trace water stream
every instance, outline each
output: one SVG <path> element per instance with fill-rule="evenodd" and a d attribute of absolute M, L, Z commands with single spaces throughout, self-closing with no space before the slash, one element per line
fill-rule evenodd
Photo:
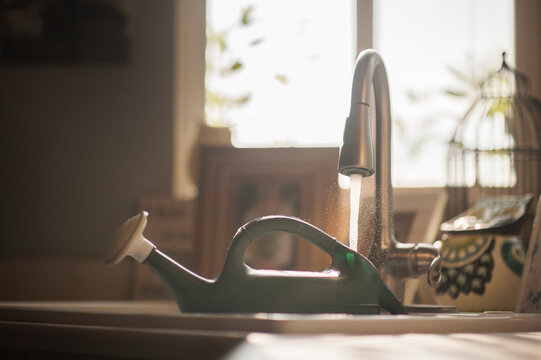
<path fill-rule="evenodd" d="M 355 251 L 359 250 L 358 249 L 358 221 L 360 201 L 361 189 L 361 185 L 362 175 L 355 174 L 350 176 L 350 219 L 349 242 L 349 247 Z"/>

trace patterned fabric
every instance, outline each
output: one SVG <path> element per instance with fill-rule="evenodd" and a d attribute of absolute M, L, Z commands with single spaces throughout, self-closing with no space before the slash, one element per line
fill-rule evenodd
<path fill-rule="evenodd" d="M 461 256 L 460 266 L 456 266 L 457 261 L 446 261 L 446 257 L 443 255 L 442 264 L 442 278 L 440 286 L 435 290 L 439 294 L 447 293 L 455 300 L 461 292 L 466 295 L 472 292 L 481 295 L 485 293 L 485 285 L 491 281 L 494 267 L 494 260 L 492 254 L 494 247 L 494 239 L 485 238 L 487 246 L 482 246 L 478 248 L 479 251 Z M 452 256 L 453 260 L 457 259 L 454 253 L 460 252 L 456 248 L 443 253 Z"/>

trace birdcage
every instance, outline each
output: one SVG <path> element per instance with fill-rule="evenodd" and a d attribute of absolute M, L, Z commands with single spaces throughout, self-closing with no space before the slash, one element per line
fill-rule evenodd
<path fill-rule="evenodd" d="M 454 216 L 469 207 L 482 197 L 533 194 L 534 203 L 529 208 L 534 209 L 541 190 L 541 101 L 530 95 L 528 81 L 525 75 L 507 65 L 504 52 L 501 68 L 485 80 L 480 89 L 480 95 L 459 123 L 449 144 L 447 178 L 449 201 L 447 216 Z"/>

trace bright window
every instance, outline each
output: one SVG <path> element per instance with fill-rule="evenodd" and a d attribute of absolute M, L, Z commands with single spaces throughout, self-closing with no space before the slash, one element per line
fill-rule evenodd
<path fill-rule="evenodd" d="M 394 122 L 393 133 L 393 185 L 398 186 L 444 186 L 446 181 L 447 144 L 459 119 L 463 116 L 477 95 L 476 88 L 471 84 L 481 80 L 489 73 L 498 70 L 501 65 L 503 50 L 508 53 L 507 59 L 514 64 L 514 0 L 442 0 L 438 1 L 420 0 L 379 0 L 374 2 L 374 48 L 380 52 L 385 62 L 389 78 Z M 465 96 L 455 96 L 463 92 Z"/>
<path fill-rule="evenodd" d="M 344 122 L 349 110 L 353 64 L 355 59 L 356 1 L 316 0 L 207 0 L 207 29 L 206 120 L 209 125 L 231 125 L 234 146 L 338 146 L 341 142 Z M 374 2 L 373 15 L 374 48 L 383 56 L 389 76 L 394 123 L 393 132 L 393 185 L 398 186 L 441 186 L 445 184 L 445 176 L 447 144 L 458 119 L 463 115 L 473 100 L 475 92 L 470 83 L 499 68 L 502 51 L 506 51 L 512 65 L 514 56 L 514 0 L 379 0 Z M 464 96 L 451 96 L 450 92 L 465 92 Z"/>
<path fill-rule="evenodd" d="M 342 128 L 349 109 L 352 66 L 355 56 L 355 13 L 354 1 L 316 0 L 208 0 L 207 5 L 207 76 L 206 120 L 210 125 L 232 124 L 234 146 L 324 146 L 337 145 L 342 137 Z"/>

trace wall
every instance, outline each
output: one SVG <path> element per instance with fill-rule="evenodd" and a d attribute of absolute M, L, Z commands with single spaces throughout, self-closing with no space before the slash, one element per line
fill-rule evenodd
<path fill-rule="evenodd" d="M 541 3 L 537 0 L 516 0 L 515 7 L 516 37 L 517 69 L 526 74 L 529 77 L 531 94 L 537 98 L 541 98 L 541 7 Z"/>
<path fill-rule="evenodd" d="M 68 261 L 92 259 L 101 262 L 108 239 L 122 221 L 137 212 L 139 197 L 146 194 L 170 195 L 172 189 L 174 41 L 174 1 L 135 1 L 132 27 L 132 58 L 127 65 L 15 66 L 0 65 L 0 152 L 2 156 L 1 184 L 2 188 L 0 263 L 0 298 L 15 298 L 6 295 L 10 289 L 8 285 L 39 278 L 39 267 L 29 264 L 27 274 L 21 274 L 16 264 L 19 259 L 37 259 L 33 263 Z M 126 268 L 120 268 L 121 276 L 127 276 Z"/>

